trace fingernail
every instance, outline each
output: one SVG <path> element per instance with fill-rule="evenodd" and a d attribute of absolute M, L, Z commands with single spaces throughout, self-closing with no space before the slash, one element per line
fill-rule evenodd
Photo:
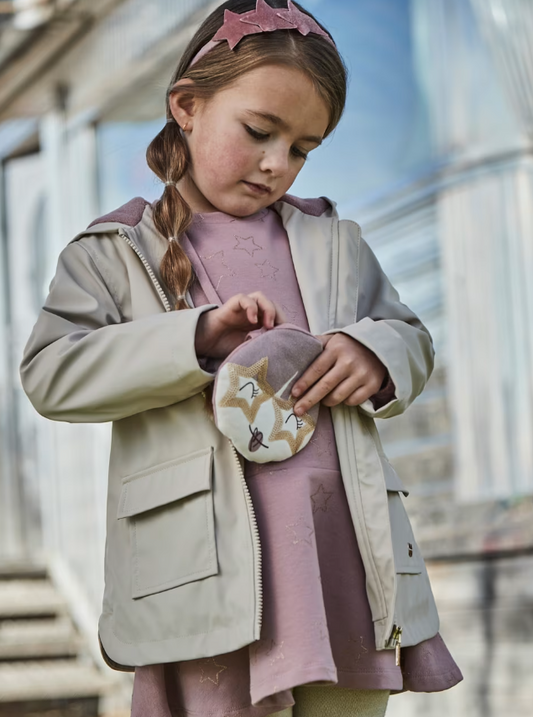
<path fill-rule="evenodd" d="M 294 410 L 295 415 L 299 416 L 303 415 L 304 411 L 303 408 L 299 407 L 295 409 Z"/>
<path fill-rule="evenodd" d="M 293 388 L 292 391 L 292 395 L 296 397 L 300 395 L 301 394 L 301 390 L 298 388 Z"/>

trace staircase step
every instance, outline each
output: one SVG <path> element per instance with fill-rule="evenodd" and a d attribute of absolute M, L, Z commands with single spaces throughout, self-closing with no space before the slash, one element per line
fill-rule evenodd
<path fill-rule="evenodd" d="M 2 561 L 0 564 L 0 580 L 19 579 L 43 579 L 47 577 L 47 570 L 43 565 L 32 562 L 23 561 L 11 562 Z"/>
<path fill-rule="evenodd" d="M 99 713 L 99 700 L 96 696 L 87 698 L 42 700 L 35 700 L 20 702 L 0 702 L 0 717 L 98 717 Z M 129 712 L 121 717 L 129 717 Z"/>
<path fill-rule="evenodd" d="M 0 703 L 53 699 L 74 699 L 88 697 L 99 697 L 110 683 L 95 667 L 77 660 L 44 660 L 40 661 L 8 662 L 0 663 Z"/>
<path fill-rule="evenodd" d="M 14 579 L 10 580 L 0 581 L 0 618 L 25 617 L 45 615 L 54 615 L 64 612 L 65 604 L 62 598 L 58 595 L 53 587 L 47 580 L 35 579 L 21 580 Z"/>
<path fill-rule="evenodd" d="M 39 658 L 59 656 L 71 656 L 76 655 L 80 647 L 80 640 L 76 633 L 70 620 L 66 617 L 58 619 L 4 620 L 0 621 L 0 660 L 10 660 L 28 658 Z"/>

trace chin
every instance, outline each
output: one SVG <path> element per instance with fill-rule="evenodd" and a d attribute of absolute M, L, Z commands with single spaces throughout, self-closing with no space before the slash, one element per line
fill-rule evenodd
<path fill-rule="evenodd" d="M 251 200 L 253 201 L 228 202 L 227 204 L 221 203 L 221 204 L 218 210 L 239 218 L 243 218 L 255 214 L 273 203 L 275 199 L 268 198 L 268 201 L 264 201 L 260 202 Z"/>

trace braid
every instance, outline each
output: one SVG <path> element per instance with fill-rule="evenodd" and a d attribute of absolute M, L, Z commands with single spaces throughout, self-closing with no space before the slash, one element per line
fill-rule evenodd
<path fill-rule="evenodd" d="M 184 298 L 178 298 L 186 294 L 194 278 L 193 268 L 179 241 L 180 236 L 187 230 L 192 220 L 192 211 L 177 189 L 177 182 L 186 174 L 189 164 L 189 154 L 187 145 L 180 128 L 175 121 L 168 121 L 147 149 L 147 162 L 150 168 L 166 185 L 162 196 L 155 206 L 153 213 L 154 222 L 158 231 L 169 240 L 168 248 L 161 262 L 161 275 L 169 290 L 176 299 L 175 309 L 190 308 Z"/>

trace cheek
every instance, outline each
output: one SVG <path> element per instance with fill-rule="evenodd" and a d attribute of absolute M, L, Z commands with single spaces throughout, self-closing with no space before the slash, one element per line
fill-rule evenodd
<path fill-rule="evenodd" d="M 252 159 L 250 150 L 237 138 L 229 135 L 222 136 L 212 136 L 199 137 L 193 156 L 193 163 L 196 173 L 201 174 L 211 182 L 219 183 L 236 178 L 241 179 L 243 174 L 248 168 Z"/>

